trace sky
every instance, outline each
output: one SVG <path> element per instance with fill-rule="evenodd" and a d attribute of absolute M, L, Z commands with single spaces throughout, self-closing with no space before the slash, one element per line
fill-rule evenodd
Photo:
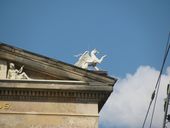
<path fill-rule="evenodd" d="M 50 57 L 70 64 L 74 64 L 79 59 L 73 56 L 79 54 L 87 50 L 90 51 L 95 48 L 99 51 L 98 57 L 106 54 L 107 56 L 104 60 L 98 67 L 102 70 L 108 71 L 109 75 L 119 79 L 114 88 L 114 91 L 100 113 L 99 124 L 99 128 L 136 128 L 141 127 L 148 104 L 158 76 L 163 57 L 166 44 L 170 30 L 170 0 L 83 0 L 12 0 L 0 0 L 0 42 L 6 43 L 23 49 Z M 161 118 L 163 114 L 162 107 L 165 89 L 165 87 L 169 81 L 170 71 L 169 64 L 170 66 L 169 55 L 168 57 L 163 74 L 163 78 L 161 83 L 162 87 L 157 113 L 158 115 L 153 123 L 155 127 L 160 127 L 162 122 Z"/>

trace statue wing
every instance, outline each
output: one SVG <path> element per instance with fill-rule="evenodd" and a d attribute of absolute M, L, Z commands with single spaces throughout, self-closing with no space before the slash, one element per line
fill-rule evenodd
<path fill-rule="evenodd" d="M 75 64 L 75 66 L 82 67 L 83 64 L 85 63 L 91 58 L 89 54 L 89 51 L 85 51 L 80 57 L 79 59 Z"/>

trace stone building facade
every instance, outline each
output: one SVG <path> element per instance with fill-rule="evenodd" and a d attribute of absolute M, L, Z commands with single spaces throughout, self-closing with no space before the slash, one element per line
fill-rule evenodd
<path fill-rule="evenodd" d="M 99 72 L 91 71 L 79 68 L 73 65 L 67 64 L 63 62 L 53 59 L 15 47 L 5 44 L 1 43 L 0 46 L 0 128 L 98 128 L 98 120 L 99 116 L 98 114 L 102 107 L 113 90 L 113 87 L 116 82 L 116 79 L 108 76 L 103 72 Z"/>

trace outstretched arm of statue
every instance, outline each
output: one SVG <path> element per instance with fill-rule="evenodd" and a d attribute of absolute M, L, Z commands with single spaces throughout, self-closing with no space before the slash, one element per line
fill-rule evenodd
<path fill-rule="evenodd" d="M 20 69 L 18 73 L 22 73 L 24 66 L 24 64 Z"/>

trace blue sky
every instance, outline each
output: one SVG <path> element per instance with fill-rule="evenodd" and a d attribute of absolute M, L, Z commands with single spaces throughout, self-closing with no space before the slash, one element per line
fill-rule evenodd
<path fill-rule="evenodd" d="M 63 61 L 67 63 L 74 64 L 77 59 L 73 55 L 81 53 L 87 50 L 91 50 L 96 47 L 101 52 L 100 56 L 106 53 L 107 57 L 99 67 L 104 70 L 108 71 L 110 76 L 115 76 L 119 78 L 126 78 L 126 74 L 134 74 L 141 65 L 148 65 L 159 71 L 162 60 L 166 43 L 170 29 L 170 0 L 93 0 L 38 0 L 0 0 L 0 42 L 2 42 L 50 57 Z M 166 67 L 170 64 L 168 60 Z"/>

